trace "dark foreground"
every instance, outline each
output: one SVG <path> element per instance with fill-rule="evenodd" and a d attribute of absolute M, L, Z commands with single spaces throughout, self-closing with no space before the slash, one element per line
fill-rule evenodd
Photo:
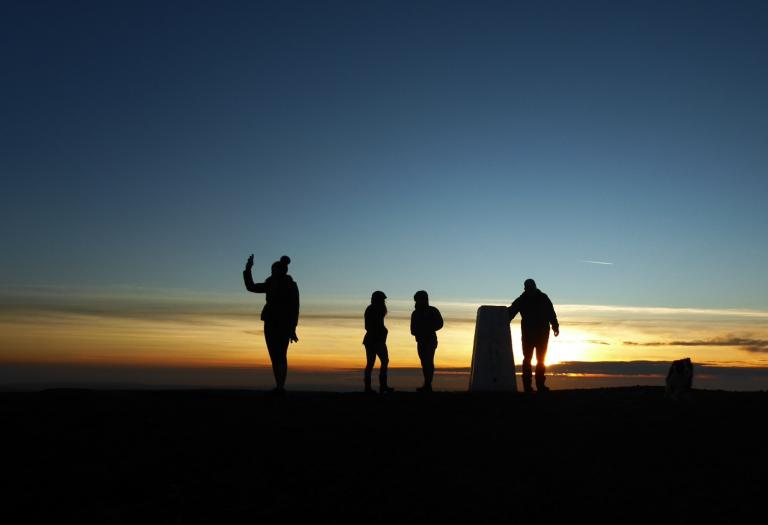
<path fill-rule="evenodd" d="M 551 392 L 546 396 L 439 393 L 428 396 L 408 393 L 369 397 L 359 394 L 296 393 L 281 397 L 254 391 L 174 391 L 154 392 L 56 391 L 0 394 L 0 414 L 3 432 L 2 514 L 23 516 L 22 523 L 46 516 L 55 522 L 85 523 L 330 522 L 351 521 L 359 523 L 552 521 L 571 522 L 580 516 L 589 520 L 627 522 L 707 519 L 734 523 L 752 514 L 764 521 L 768 458 L 764 421 L 768 411 L 768 393 L 697 392 L 687 403 L 665 402 L 661 388 L 632 388 Z"/>

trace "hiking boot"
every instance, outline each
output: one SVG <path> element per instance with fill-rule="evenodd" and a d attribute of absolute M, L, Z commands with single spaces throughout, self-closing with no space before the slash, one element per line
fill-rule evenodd
<path fill-rule="evenodd" d="M 384 394 L 393 392 L 394 388 L 388 386 L 387 375 L 385 374 L 380 374 L 379 380 L 380 386 L 380 393 Z"/>

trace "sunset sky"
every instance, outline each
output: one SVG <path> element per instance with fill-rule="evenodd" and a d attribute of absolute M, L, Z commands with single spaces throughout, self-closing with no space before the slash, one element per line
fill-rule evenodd
<path fill-rule="evenodd" d="M 121 382 L 133 384 L 269 386 L 271 379 L 254 371 L 269 363 L 258 316 L 264 298 L 244 291 L 241 272 L 248 254 L 255 253 L 254 278 L 266 278 L 271 263 L 285 253 L 302 295 L 299 341 L 289 352 L 294 387 L 357 388 L 364 359 L 362 313 L 373 290 L 384 290 L 390 299 L 390 350 L 393 367 L 418 367 L 415 344 L 406 327 L 414 292 L 424 288 L 447 319 L 435 362 L 446 371 L 435 382 L 463 388 L 471 357 L 475 312 L 479 304 L 509 304 L 522 290 L 523 280 L 532 276 L 553 301 L 561 319 L 561 336 L 552 342 L 548 363 L 573 363 L 560 386 L 595 386 L 578 376 L 607 377 L 601 384 L 658 384 L 670 360 L 689 356 L 704 367 L 698 387 L 768 388 L 768 298 L 768 205 L 768 6 L 763 2 L 483 2 L 33 2 L 4 2 L 0 8 L 0 140 L 0 385 Z M 521 362 L 518 319 L 512 324 L 515 361 Z"/>

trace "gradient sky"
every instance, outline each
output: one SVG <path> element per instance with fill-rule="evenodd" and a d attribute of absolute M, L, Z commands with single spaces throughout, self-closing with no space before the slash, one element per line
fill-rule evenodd
<path fill-rule="evenodd" d="M 405 302 L 418 289 L 428 289 L 434 302 L 511 301 L 532 276 L 557 304 L 768 311 L 768 234 L 768 6 L 763 2 L 350 2 L 80 2 L 10 1 L 0 6 L 0 219 L 2 303 L 7 313 L 23 303 L 24 290 L 62 290 L 79 299 L 93 290 L 138 289 L 176 297 L 185 291 L 242 299 L 241 268 L 248 254 L 255 253 L 254 277 L 267 276 L 270 263 L 286 253 L 305 302 L 319 306 L 339 300 L 366 300 L 375 288 Z M 710 338 L 756 333 L 729 329 Z M 261 304 L 251 295 L 254 314 Z"/>

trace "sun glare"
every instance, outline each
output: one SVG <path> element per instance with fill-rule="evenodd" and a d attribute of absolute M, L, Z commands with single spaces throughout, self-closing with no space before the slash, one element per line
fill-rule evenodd
<path fill-rule="evenodd" d="M 571 361 L 588 361 L 594 359 L 595 349 L 596 344 L 592 342 L 595 338 L 587 332 L 580 330 L 570 330 L 566 333 L 562 333 L 559 337 L 550 336 L 548 349 L 546 359 L 546 364 L 551 365 Z M 517 362 L 517 355 L 522 353 L 519 330 L 513 336 L 513 348 L 515 352 Z"/>

